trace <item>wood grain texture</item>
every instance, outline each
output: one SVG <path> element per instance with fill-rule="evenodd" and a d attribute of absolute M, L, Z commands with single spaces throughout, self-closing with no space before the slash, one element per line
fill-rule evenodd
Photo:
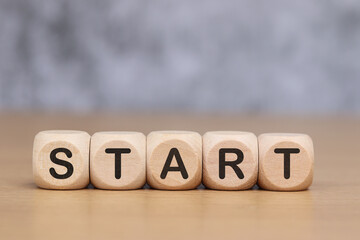
<path fill-rule="evenodd" d="M 46 131 L 41 131 L 35 136 L 33 150 L 33 173 L 35 182 L 39 187 L 49 189 L 80 189 L 88 186 L 89 182 L 89 158 L 90 136 L 89 134 L 83 131 L 63 130 L 50 130 Z M 71 163 L 69 167 L 61 163 L 65 160 L 69 163 Z M 61 161 L 55 164 L 51 161 Z M 52 154 L 52 160 L 48 160 Z M 63 180 L 62 177 L 66 177 Z"/>
<path fill-rule="evenodd" d="M 308 135 L 304 134 L 278 133 L 269 133 L 265 134 L 261 134 L 258 138 L 259 146 L 259 170 L 258 185 L 263 189 L 281 191 L 298 191 L 307 189 L 312 183 L 313 179 L 314 157 L 314 151 L 312 139 Z"/>
<path fill-rule="evenodd" d="M 243 190 L 252 188 L 256 184 L 258 176 L 258 143 L 257 138 L 253 133 L 234 131 L 212 131 L 204 134 L 203 139 L 203 183 L 207 188 L 222 190 Z M 234 149 L 242 152 L 230 152 L 223 154 L 224 162 L 234 162 L 235 166 L 230 165 L 223 167 L 224 175 L 220 179 L 220 149 Z"/>
<path fill-rule="evenodd" d="M 358 149 L 360 136 L 360 118 L 343 116 L 339 117 L 308 117 L 209 115 L 167 114 L 109 114 L 79 115 L 13 114 L 0 114 L 0 239 L 50 239 L 99 239 L 170 239 L 209 239 L 290 239 L 335 239 L 357 239 L 360 234 L 359 224 L 360 220 L 360 165 Z M 313 139 L 316 155 L 314 171 L 314 181 L 309 190 L 297 192 L 274 192 L 255 189 L 246 191 L 233 192 L 199 189 L 188 191 L 164 191 L 149 189 L 126 191 L 114 191 L 91 189 L 64 191 L 56 191 L 37 188 L 33 181 L 31 160 L 32 156 L 32 144 L 35 134 L 43 129 L 80 129 L 92 134 L 99 131 L 138 131 L 146 134 L 155 129 L 186 129 L 203 134 L 208 131 L 217 130 L 245 130 L 257 134 L 268 132 L 300 132 L 309 134 Z"/>
<path fill-rule="evenodd" d="M 201 184 L 202 176 L 202 138 L 199 133 L 190 131 L 154 131 L 149 134 L 147 138 L 147 182 L 152 188 L 167 190 L 187 190 L 195 188 Z M 166 174 L 162 176 L 164 172 Z M 171 170 L 166 170 L 171 168 Z"/>
<path fill-rule="evenodd" d="M 116 189 L 123 190 L 137 189 L 142 187 L 145 185 L 146 177 L 146 138 L 144 134 L 139 132 L 118 132 L 110 131 L 108 132 L 98 132 L 93 135 L 91 139 L 90 156 L 90 176 L 91 182 L 96 188 L 116 190 Z M 122 149 L 123 153 L 120 153 L 120 159 L 114 160 L 119 153 L 106 153 L 106 149 Z M 118 168 L 115 167 L 117 160 L 118 162 Z M 128 150 L 129 152 L 123 151 Z"/>

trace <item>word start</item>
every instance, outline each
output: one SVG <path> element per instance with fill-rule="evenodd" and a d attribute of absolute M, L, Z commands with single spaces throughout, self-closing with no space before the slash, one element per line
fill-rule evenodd
<path fill-rule="evenodd" d="M 253 133 L 234 131 L 216 131 L 208 132 L 202 136 L 196 132 L 186 131 L 155 131 L 146 136 L 142 133 L 136 132 L 99 132 L 91 136 L 87 133 L 82 131 L 52 130 L 40 132 L 35 136 L 33 150 L 33 168 L 34 180 L 38 187 L 48 189 L 78 189 L 85 188 L 91 183 L 95 188 L 114 190 L 126 190 L 142 188 L 146 183 L 153 189 L 174 190 L 185 190 L 194 189 L 202 183 L 209 189 L 226 190 L 240 190 L 251 189 L 256 183 L 261 189 L 279 191 L 294 191 L 305 190 L 311 185 L 313 177 L 314 154 L 313 143 L 310 137 L 305 134 L 277 133 L 267 133 L 256 137 Z"/>

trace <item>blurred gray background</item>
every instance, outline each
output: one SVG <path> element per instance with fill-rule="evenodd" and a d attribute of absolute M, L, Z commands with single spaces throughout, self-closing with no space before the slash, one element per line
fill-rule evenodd
<path fill-rule="evenodd" d="M 152 110 L 161 111 L 222 111 L 256 113 L 315 114 L 360 113 L 360 0 L 335 1 L 315 0 L 292 1 L 284 0 L 181 0 L 97 0 L 0 0 L 0 110 L 21 110 L 38 109 L 48 111 L 64 110 L 77 111 L 107 110 L 126 111 Z"/>

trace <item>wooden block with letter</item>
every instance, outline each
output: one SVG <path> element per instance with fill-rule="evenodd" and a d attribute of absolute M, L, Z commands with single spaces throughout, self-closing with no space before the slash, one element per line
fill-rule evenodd
<path fill-rule="evenodd" d="M 90 136 L 87 132 L 79 131 L 56 130 L 52 131 L 43 131 L 38 133 L 35 137 L 33 151 L 33 173 L 35 182 L 39 187 L 49 189 L 79 189 L 87 187 L 89 183 L 89 152 Z"/>
<path fill-rule="evenodd" d="M 302 134 L 270 133 L 270 134 L 261 134 L 258 139 L 259 143 L 259 175 L 258 184 L 261 188 L 269 190 L 286 191 L 292 191 L 305 190 L 311 185 L 313 178 L 314 153 L 312 140 L 308 135 Z"/>
<path fill-rule="evenodd" d="M 95 187 L 103 189 L 125 189 L 137 189 L 144 186 L 146 179 L 146 138 L 143 133 L 135 132 L 98 132 L 93 135 L 91 139 L 90 156 L 90 174 L 91 182 Z"/>
<path fill-rule="evenodd" d="M 157 189 L 174 190 L 181 190 L 194 189 L 201 183 L 202 175 L 202 138 L 197 132 L 183 131 L 157 131 L 149 134 L 147 138 L 147 181 L 150 186 Z"/>
<path fill-rule="evenodd" d="M 222 190 L 242 190 L 252 188 L 256 183 L 258 175 L 258 145 L 257 138 L 253 133 L 232 131 L 217 131 L 213 132 L 207 132 L 203 137 L 203 183 L 207 188 Z"/>

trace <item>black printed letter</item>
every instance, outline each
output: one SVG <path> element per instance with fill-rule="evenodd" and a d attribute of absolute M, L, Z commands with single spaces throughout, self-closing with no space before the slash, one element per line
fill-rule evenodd
<path fill-rule="evenodd" d="M 183 162 L 179 152 L 177 148 L 172 148 L 170 151 L 160 176 L 163 179 L 165 179 L 169 171 L 180 171 L 183 178 L 186 179 L 188 178 L 188 174 L 186 170 Z M 175 156 L 176 162 L 177 160 L 178 167 L 171 167 L 171 162 L 174 156 Z"/>
<path fill-rule="evenodd" d="M 73 173 L 73 166 L 71 163 L 64 160 L 59 159 L 56 157 L 57 153 L 62 152 L 69 158 L 73 157 L 72 156 L 72 154 L 70 150 L 65 148 L 55 148 L 50 154 L 50 158 L 53 163 L 63 166 L 67 168 L 67 172 L 64 174 L 58 174 L 55 170 L 54 168 L 50 168 L 49 171 L 52 176 L 57 179 L 65 179 L 70 177 Z"/>
<path fill-rule="evenodd" d="M 224 179 L 225 177 L 225 167 L 228 166 L 232 167 L 238 177 L 238 178 L 243 179 L 244 177 L 244 175 L 240 168 L 237 165 L 241 163 L 242 162 L 244 157 L 243 153 L 240 149 L 232 148 L 221 148 L 219 151 L 219 177 L 220 179 Z M 234 161 L 225 161 L 225 157 L 226 153 L 232 153 L 237 155 L 237 159 Z"/>
<path fill-rule="evenodd" d="M 290 154 L 296 154 L 300 153 L 300 149 L 296 148 L 277 148 L 273 151 L 276 153 L 279 153 L 284 154 L 284 177 L 285 179 L 289 179 L 290 177 Z"/>
<path fill-rule="evenodd" d="M 116 179 L 120 179 L 121 177 L 121 154 L 124 153 L 130 153 L 131 151 L 131 149 L 127 148 L 108 148 L 104 150 L 106 151 L 104 152 L 109 153 L 114 153 L 115 155 L 115 177 Z"/>

